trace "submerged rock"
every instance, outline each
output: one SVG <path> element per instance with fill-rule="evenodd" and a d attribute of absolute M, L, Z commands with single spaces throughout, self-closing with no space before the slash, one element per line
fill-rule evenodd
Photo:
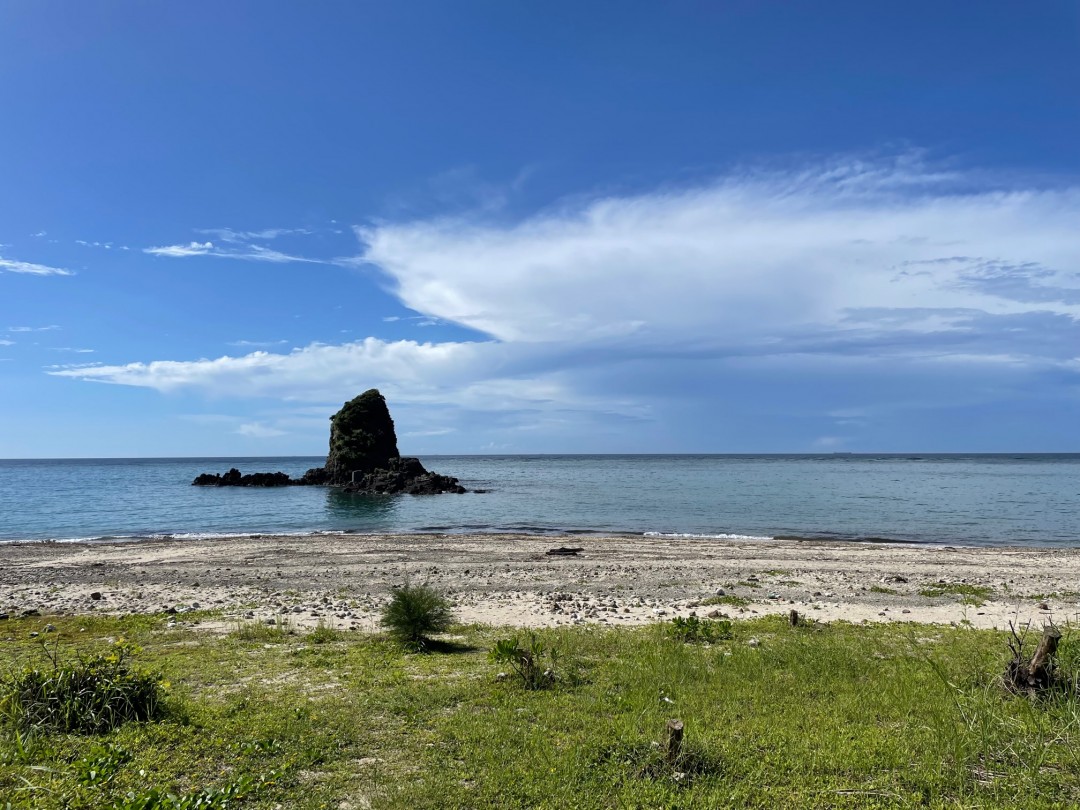
<path fill-rule="evenodd" d="M 193 486 L 232 486 L 265 487 L 300 485 L 331 485 L 343 487 L 346 492 L 369 494 L 420 494 L 463 493 L 467 491 L 455 478 L 427 471 L 418 459 L 400 456 L 397 446 L 395 428 L 384 398 L 377 389 L 370 389 L 345 404 L 331 419 L 329 451 L 325 467 L 309 469 L 300 479 L 293 479 L 283 472 L 242 474 L 236 467 L 223 474 L 204 473 L 195 478 Z"/>

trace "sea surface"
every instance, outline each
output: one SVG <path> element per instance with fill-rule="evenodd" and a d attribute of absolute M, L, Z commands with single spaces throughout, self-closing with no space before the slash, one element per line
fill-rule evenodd
<path fill-rule="evenodd" d="M 323 457 L 60 460 L 0 460 L 0 542 L 20 540 L 85 541 L 168 536 L 177 539 L 256 533 L 367 532 L 519 532 L 535 534 L 604 533 L 769 539 L 785 536 L 863 541 L 883 540 L 956 545 L 1080 546 L 1080 455 L 836 455 L 796 455 L 442 456 L 421 458 L 428 469 L 459 477 L 466 488 L 487 491 L 462 495 L 377 497 L 346 494 L 329 487 L 293 487 L 270 489 L 192 487 L 191 480 L 202 471 L 223 472 L 234 466 L 245 472 L 281 470 L 295 477 L 324 461 Z"/>

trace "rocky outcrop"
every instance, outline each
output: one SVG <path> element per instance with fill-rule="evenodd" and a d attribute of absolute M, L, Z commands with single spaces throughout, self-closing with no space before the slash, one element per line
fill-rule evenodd
<path fill-rule="evenodd" d="M 325 469 L 331 484 L 345 485 L 353 482 L 354 473 L 370 473 L 378 469 L 388 469 L 391 461 L 400 457 L 398 450 L 394 425 L 384 398 L 377 389 L 370 389 L 345 404 L 331 419 L 329 450 Z"/>
<path fill-rule="evenodd" d="M 386 467 L 357 475 L 354 480 L 344 487 L 344 491 L 368 494 L 412 494 L 416 495 L 452 493 L 461 494 L 468 491 L 458 483 L 456 478 L 427 471 L 418 459 L 409 457 L 399 457 L 389 461 Z"/>
<path fill-rule="evenodd" d="M 241 474 L 237 468 L 231 468 L 228 472 L 221 474 L 215 474 L 205 473 L 197 476 L 192 484 L 196 486 L 272 487 L 285 486 L 300 483 L 299 481 L 294 481 L 284 472 Z"/>
<path fill-rule="evenodd" d="M 394 425 L 384 398 L 377 389 L 371 389 L 348 402 L 331 418 L 329 453 L 325 467 L 309 469 L 300 479 L 293 479 L 283 472 L 242 474 L 235 467 L 224 474 L 201 473 L 192 483 L 197 486 L 241 486 L 264 487 L 299 485 L 331 485 L 344 487 L 344 491 L 367 494 L 435 494 L 468 492 L 456 479 L 426 470 L 418 459 L 399 456 Z"/>

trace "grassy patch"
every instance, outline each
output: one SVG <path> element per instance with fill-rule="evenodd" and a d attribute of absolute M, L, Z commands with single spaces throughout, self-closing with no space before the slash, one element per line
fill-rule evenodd
<path fill-rule="evenodd" d="M 874 585 L 869 588 L 869 592 L 874 593 L 890 595 L 897 595 L 899 592 L 894 589 L 878 585 Z"/>
<path fill-rule="evenodd" d="M 750 600 L 733 594 L 726 594 L 722 596 L 715 596 L 704 599 L 699 602 L 699 606 L 716 606 L 723 605 L 735 607 L 742 607 L 750 604 Z"/>
<path fill-rule="evenodd" d="M 919 594 L 926 597 L 957 596 L 963 604 L 980 605 L 993 596 L 994 591 L 991 587 L 966 584 L 962 583 L 935 583 L 935 584 L 921 588 Z"/>
<path fill-rule="evenodd" d="M 43 645 L 43 655 L 47 660 L 9 673 L 0 682 L 0 713 L 17 730 L 53 730 L 89 734 L 103 734 L 129 722 L 148 721 L 160 717 L 164 711 L 164 692 L 158 675 L 132 668 L 128 659 L 134 648 L 122 642 L 116 644 L 107 652 L 64 660 L 58 643 L 51 647 Z"/>
<path fill-rule="evenodd" d="M 586 677 L 558 677 L 542 690 L 526 690 L 498 682 L 487 654 L 507 631 L 479 626 L 454 628 L 461 641 L 453 655 L 416 655 L 385 638 L 348 633 L 330 643 L 314 644 L 306 634 L 285 635 L 272 643 L 235 634 L 218 636 L 146 622 L 133 632 L 141 664 L 167 678 L 184 709 L 154 723 L 128 722 L 98 737 L 0 724 L 0 796 L 14 808 L 213 807 L 311 810 L 344 806 L 382 808 L 624 807 L 873 808 L 1068 808 L 1080 804 L 1080 701 L 1062 694 L 1040 701 L 1004 694 L 996 683 L 1009 655 L 1002 633 L 966 629 L 901 625 L 816 625 L 810 634 L 778 617 L 733 623 L 731 639 L 710 647 L 673 639 L 670 622 L 636 629 L 587 626 L 536 631 L 535 640 Z M 122 619 L 51 617 L 63 645 L 88 656 L 121 633 Z M 0 646 L 0 661 L 22 662 L 41 653 L 27 635 L 44 620 L 15 619 Z M 672 761 L 665 751 L 665 725 L 673 717 L 686 724 L 682 752 Z M 1062 668 L 1080 665 L 1073 639 L 1067 636 L 1060 647 Z"/>

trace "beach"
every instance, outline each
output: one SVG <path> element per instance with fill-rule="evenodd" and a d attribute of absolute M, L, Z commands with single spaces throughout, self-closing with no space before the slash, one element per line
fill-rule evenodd
<path fill-rule="evenodd" d="M 816 621 L 934 623 L 1002 629 L 1075 620 L 1080 613 L 1080 549 L 940 546 L 790 540 L 750 541 L 634 536 L 544 536 L 501 534 L 328 534 L 80 543 L 9 543 L 0 545 L 0 613 L 15 617 L 31 610 L 46 615 L 176 613 L 174 621 L 212 631 L 228 631 L 245 622 L 285 624 L 298 629 L 320 625 L 366 632 L 378 631 L 378 615 L 392 588 L 404 582 L 426 583 L 449 595 L 460 623 L 537 627 L 582 624 L 628 627 L 690 614 L 748 618 L 795 611 Z M 583 549 L 572 557 L 546 554 L 559 546 Z"/>

